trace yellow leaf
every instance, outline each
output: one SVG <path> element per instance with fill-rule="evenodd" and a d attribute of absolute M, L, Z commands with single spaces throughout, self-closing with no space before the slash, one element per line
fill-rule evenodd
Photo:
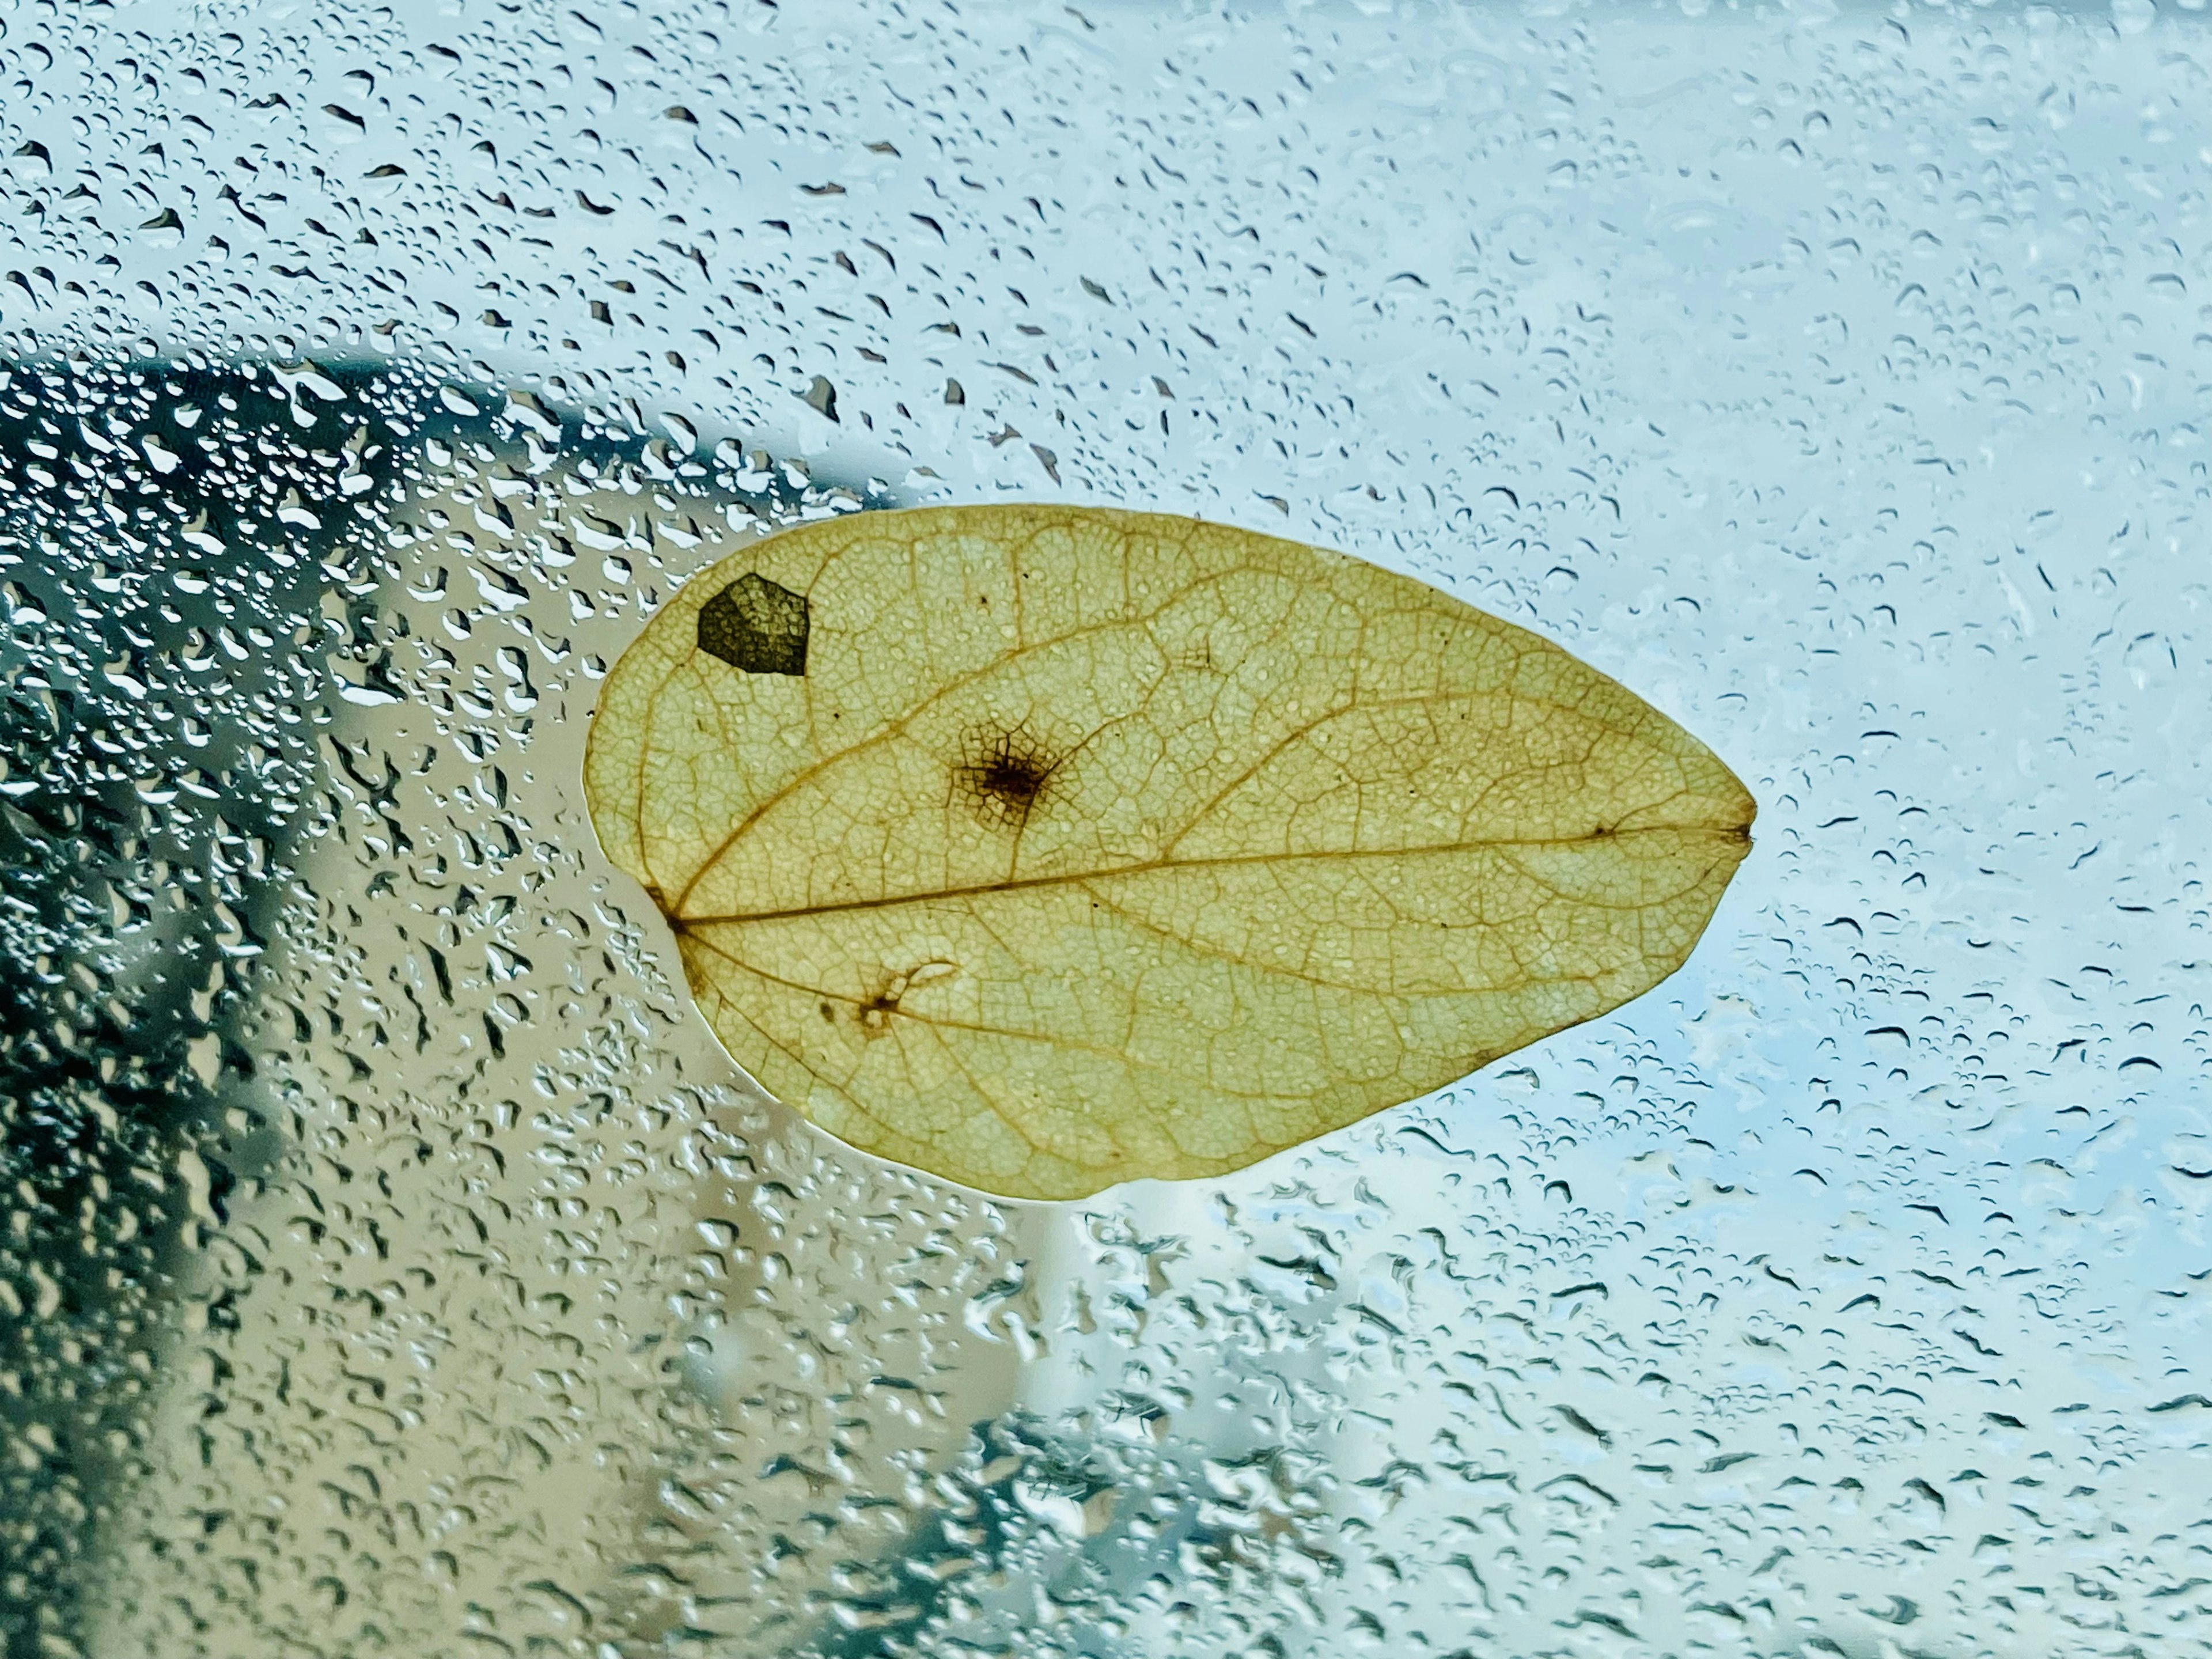
<path fill-rule="evenodd" d="M 1711 752 L 1648 705 L 1552 644 L 1400 574 L 1282 539 L 1169 517 L 1060 507 L 989 506 L 854 515 L 775 535 L 694 578 L 625 653 L 604 687 L 586 766 L 586 796 L 604 848 L 666 915 L 697 1000 L 722 1042 L 767 1090 L 851 1145 L 994 1194 L 1066 1199 L 1136 1177 L 1188 1178 L 1230 1171 L 1440 1085 L 1644 992 L 1684 961 L 1748 847 L 1753 801 Z"/>

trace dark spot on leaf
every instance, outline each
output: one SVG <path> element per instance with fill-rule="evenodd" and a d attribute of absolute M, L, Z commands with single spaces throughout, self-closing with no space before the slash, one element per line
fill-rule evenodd
<path fill-rule="evenodd" d="M 709 599 L 697 615 L 697 641 L 699 648 L 744 672 L 758 674 L 805 675 L 810 625 L 807 599 L 755 573 L 749 573 Z"/>
<path fill-rule="evenodd" d="M 857 1010 L 858 1021 L 865 1036 L 872 1038 L 889 1034 L 890 1017 L 899 1011 L 899 997 L 887 989 L 879 992 L 861 1004 Z"/>
<path fill-rule="evenodd" d="M 985 823 L 1019 831 L 1048 793 L 1066 757 L 1055 755 L 1024 725 L 1008 728 L 983 728 L 969 734 L 963 762 L 954 769 L 955 786 L 974 803 Z"/>

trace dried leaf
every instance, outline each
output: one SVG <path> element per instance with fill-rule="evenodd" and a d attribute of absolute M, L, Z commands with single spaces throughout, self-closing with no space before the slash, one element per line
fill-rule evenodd
<path fill-rule="evenodd" d="M 1684 961 L 1748 847 L 1753 800 L 1716 757 L 1656 711 L 1551 644 L 1403 576 L 1308 546 L 1188 520 L 1059 507 L 977 507 L 860 515 L 801 527 L 760 542 L 688 583 L 623 657 L 605 686 L 586 763 L 586 793 L 603 846 L 669 918 L 695 994 L 720 1040 L 765 1088 L 852 1145 L 995 1194 L 1065 1199 L 1136 1177 L 1190 1178 L 1231 1170 L 1423 1092 L 1643 993 Z"/>

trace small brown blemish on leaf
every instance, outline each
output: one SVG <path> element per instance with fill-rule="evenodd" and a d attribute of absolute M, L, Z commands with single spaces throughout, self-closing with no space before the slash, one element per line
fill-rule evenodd
<path fill-rule="evenodd" d="M 755 573 L 748 573 L 708 600 L 697 616 L 697 643 L 700 649 L 747 673 L 804 676 L 810 627 L 807 599 Z"/>
<path fill-rule="evenodd" d="M 957 963 L 934 959 L 885 979 L 874 994 L 857 1006 L 857 1018 L 865 1036 L 872 1038 L 888 1034 L 891 1016 L 899 1012 L 903 998 L 920 986 L 957 975 L 960 970 Z M 825 1018 L 831 1018 L 829 1003 L 822 1004 Z"/>
<path fill-rule="evenodd" d="M 1055 752 L 1024 724 L 1012 727 L 986 726 L 969 732 L 964 743 L 964 758 L 953 770 L 955 787 L 972 803 L 984 823 L 1018 831 L 1024 828 L 1037 807 L 1048 799 L 1066 755 Z"/>

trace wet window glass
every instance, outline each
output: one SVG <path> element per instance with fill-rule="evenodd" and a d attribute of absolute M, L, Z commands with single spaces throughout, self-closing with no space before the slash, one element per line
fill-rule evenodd
<path fill-rule="evenodd" d="M 2212 42 L 2200 0 L 1945 6 L 931 0 L 58 7 L 0 0 L 0 1637 L 6 1659 L 483 1655 L 595 1659 L 1170 1659 L 1177 1656 L 2163 1656 L 2202 1651 L 2212 1591 Z M 1023 503 L 1146 510 L 1341 550 L 1550 640 L 1711 748 L 1757 800 L 1754 843 L 1685 965 L 1644 994 L 1431 1092 L 1231 1172 L 1043 1201 L 996 1195 L 851 1148 L 753 1081 L 717 1039 L 656 900 L 612 854 L 582 779 L 603 687 L 690 578 L 774 532 L 914 507 Z M 770 571 L 701 620 L 729 669 L 802 685 L 836 623 Z M 964 760 L 1017 828 L 1047 787 L 1016 722 Z"/>

